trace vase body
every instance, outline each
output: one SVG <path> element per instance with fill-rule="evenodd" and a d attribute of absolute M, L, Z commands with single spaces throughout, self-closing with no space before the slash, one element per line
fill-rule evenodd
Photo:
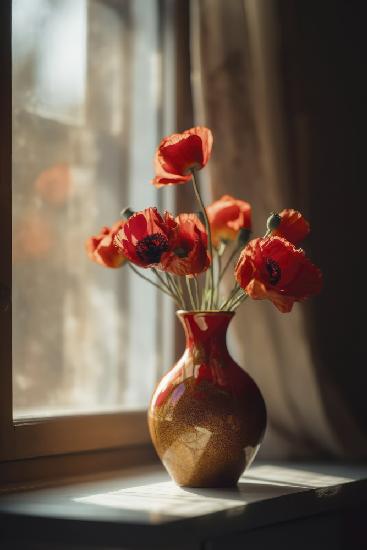
<path fill-rule="evenodd" d="M 180 486 L 195 487 L 226 487 L 235 485 L 243 471 L 250 465 L 258 450 L 264 434 L 266 425 L 266 407 L 260 391 L 250 376 L 238 366 L 228 353 L 226 342 L 227 327 L 234 314 L 230 312 L 180 312 L 176 313 L 184 327 L 186 338 L 186 348 L 183 355 L 170 371 L 163 377 L 153 394 L 148 413 L 149 428 L 153 443 L 163 464 L 174 481 Z"/>

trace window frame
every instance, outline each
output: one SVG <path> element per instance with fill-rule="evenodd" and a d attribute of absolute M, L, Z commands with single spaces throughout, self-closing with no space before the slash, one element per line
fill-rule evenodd
<path fill-rule="evenodd" d="M 12 55 L 11 24 L 12 0 L 4 0 L 0 5 L 0 61 L 2 69 L 2 80 L 0 84 L 0 137 L 2 145 L 0 149 L 0 210 L 2 250 L 0 276 L 0 485 L 4 477 L 1 473 L 9 472 L 10 477 L 19 475 L 19 468 L 9 469 L 9 461 L 17 461 L 21 463 L 26 459 L 38 458 L 40 463 L 39 468 L 29 467 L 31 478 L 41 477 L 42 462 L 41 457 L 55 457 L 59 455 L 90 456 L 90 452 L 100 453 L 106 451 L 102 462 L 105 468 L 109 461 L 108 456 L 112 456 L 111 466 L 116 467 L 116 451 L 121 450 L 122 459 L 129 450 L 133 449 L 133 463 L 139 462 L 139 457 L 146 461 L 147 456 L 153 457 L 145 410 L 141 411 L 67 415 L 45 418 L 13 419 L 12 376 L 12 313 L 11 300 L 12 278 Z M 163 21 L 176 19 L 175 9 L 176 0 L 159 0 L 158 5 Z M 165 94 L 165 84 L 164 49 L 174 41 L 172 34 L 165 32 L 164 23 L 159 23 L 163 25 L 161 30 L 162 75 L 163 79 L 162 94 Z M 167 124 L 164 111 L 159 112 L 159 131 L 165 131 Z M 169 311 L 166 299 L 159 296 L 157 306 L 160 310 Z M 157 345 L 163 346 L 163 335 L 157 335 Z M 114 0 L 113 6 L 118 8 L 120 0 Z M 66 469 L 70 472 L 70 461 Z M 18 481 L 9 478 L 7 482 Z M 61 476 L 64 468 L 60 467 Z"/>

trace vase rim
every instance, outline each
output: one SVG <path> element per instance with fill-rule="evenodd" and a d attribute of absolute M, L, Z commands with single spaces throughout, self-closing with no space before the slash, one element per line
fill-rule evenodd
<path fill-rule="evenodd" d="M 179 316 L 184 316 L 202 314 L 207 316 L 210 315 L 215 315 L 213 316 L 221 315 L 233 317 L 236 313 L 234 311 L 226 310 L 185 310 L 181 309 L 176 311 L 176 315 Z"/>

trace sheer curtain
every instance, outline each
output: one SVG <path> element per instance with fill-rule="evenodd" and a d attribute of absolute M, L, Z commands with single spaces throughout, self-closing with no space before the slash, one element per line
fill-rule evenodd
<path fill-rule="evenodd" d="M 329 95 L 339 83 L 334 70 L 330 71 L 328 55 L 338 57 L 344 49 L 336 39 L 343 20 L 342 2 L 334 2 L 332 10 L 301 6 L 286 2 L 262 0 L 202 0 L 191 2 L 191 64 L 196 124 L 205 124 L 214 131 L 215 143 L 210 168 L 211 189 L 214 199 L 226 193 L 248 200 L 253 205 L 254 235 L 263 235 L 266 219 L 270 212 L 292 207 L 299 209 L 310 219 L 313 232 L 307 246 L 314 260 L 324 271 L 325 287 L 321 296 L 304 305 L 297 304 L 291 314 L 281 314 L 268 302 L 246 302 L 236 315 L 232 336 L 232 353 L 251 374 L 262 389 L 268 406 L 269 424 L 262 452 L 266 457 L 349 456 L 359 458 L 367 455 L 367 442 L 362 426 L 366 418 L 365 399 L 360 384 L 365 381 L 361 324 L 356 323 L 360 305 L 342 296 L 346 274 L 346 258 L 340 258 L 336 239 L 346 249 L 349 240 L 348 223 L 354 224 L 355 236 L 362 232 L 351 212 L 345 212 L 343 195 L 340 191 L 348 164 L 352 159 L 353 146 L 339 139 L 338 155 L 347 154 L 337 167 L 330 142 L 335 144 L 334 128 L 324 113 L 330 114 Z M 347 9 L 348 36 L 352 41 L 343 57 L 345 69 L 352 57 L 356 76 L 361 56 L 353 59 L 352 53 L 357 41 L 351 9 Z M 343 234 L 332 239 L 329 213 L 332 204 L 333 213 L 343 211 Z M 350 107 L 342 103 L 343 88 L 335 105 L 343 113 L 341 130 L 351 127 Z M 349 179 L 352 199 L 358 198 L 355 185 L 359 173 L 356 168 Z M 352 103 L 357 89 L 357 77 L 346 98 Z M 356 254 L 361 241 L 350 246 Z M 361 136 L 354 132 L 354 146 Z M 351 259 L 355 269 L 361 260 Z"/>

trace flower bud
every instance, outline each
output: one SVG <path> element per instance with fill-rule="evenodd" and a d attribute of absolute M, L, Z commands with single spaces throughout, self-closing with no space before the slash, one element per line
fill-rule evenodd
<path fill-rule="evenodd" d="M 129 207 L 125 207 L 120 213 L 121 217 L 124 219 L 128 219 L 133 215 L 136 213 Z"/>
<path fill-rule="evenodd" d="M 271 231 L 275 229 L 280 225 L 281 221 L 281 216 L 277 213 L 272 212 L 268 219 L 267 220 L 267 227 L 268 231 Z"/>
<path fill-rule="evenodd" d="M 243 246 L 244 245 L 248 242 L 249 239 L 251 234 L 251 230 L 247 228 L 241 228 L 238 235 L 238 243 Z"/>
<path fill-rule="evenodd" d="M 222 240 L 221 239 L 217 248 L 217 254 L 220 256 L 222 256 L 226 248 L 227 244 L 227 242 L 225 242 Z"/>

